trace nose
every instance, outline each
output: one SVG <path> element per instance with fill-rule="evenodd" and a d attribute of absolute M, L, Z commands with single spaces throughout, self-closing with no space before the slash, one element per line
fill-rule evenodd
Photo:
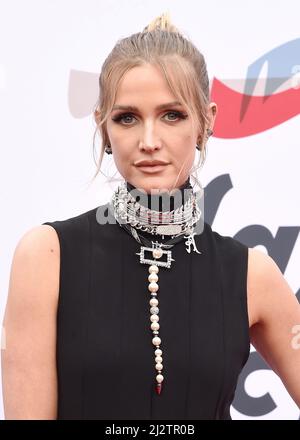
<path fill-rule="evenodd" d="M 139 149 L 142 151 L 147 152 L 151 152 L 156 150 L 160 150 L 162 148 L 161 143 L 155 136 L 153 132 L 153 127 L 148 126 L 145 130 L 144 134 L 142 138 L 139 143 Z"/>
<path fill-rule="evenodd" d="M 160 150 L 162 146 L 157 143 L 153 145 L 142 143 L 144 142 L 141 142 L 139 147 L 140 151 L 142 151 L 151 153 L 153 151 Z"/>

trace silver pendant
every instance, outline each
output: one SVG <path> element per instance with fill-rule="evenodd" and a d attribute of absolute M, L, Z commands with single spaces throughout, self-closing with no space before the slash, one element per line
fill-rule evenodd
<path fill-rule="evenodd" d="M 193 246 L 193 251 L 197 252 L 197 253 L 201 254 L 201 252 L 197 249 L 194 237 L 195 233 L 195 232 L 193 233 L 191 233 L 187 236 L 185 236 L 183 237 L 188 239 L 185 241 L 185 245 L 188 247 L 186 249 L 189 254 L 191 251 L 191 246 Z"/>

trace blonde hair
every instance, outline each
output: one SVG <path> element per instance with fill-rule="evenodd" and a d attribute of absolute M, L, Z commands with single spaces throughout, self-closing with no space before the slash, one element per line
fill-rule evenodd
<path fill-rule="evenodd" d="M 203 166 L 206 156 L 206 140 L 205 131 L 209 121 L 207 113 L 207 106 L 209 102 L 209 81 L 205 59 L 193 43 L 183 36 L 176 27 L 172 24 L 168 13 L 163 13 L 144 28 L 142 32 L 135 33 L 125 38 L 118 40 L 115 46 L 103 63 L 99 79 L 99 97 L 94 112 L 97 126 L 93 139 L 93 153 L 95 149 L 95 136 L 99 129 L 102 140 L 102 146 L 96 172 L 93 176 L 93 180 L 101 170 L 101 165 L 105 150 L 105 146 L 110 143 L 105 124 L 114 104 L 118 85 L 125 74 L 134 67 L 148 63 L 158 66 L 164 75 L 171 90 L 175 96 L 187 109 L 193 125 L 201 135 L 198 144 L 200 148 L 200 155 L 196 170 Z M 191 174 L 198 184 L 200 180 Z M 202 159 L 199 166 L 200 158 Z"/>

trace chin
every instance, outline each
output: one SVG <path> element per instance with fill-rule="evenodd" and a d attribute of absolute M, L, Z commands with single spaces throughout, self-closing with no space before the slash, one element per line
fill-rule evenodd
<path fill-rule="evenodd" d="M 173 183 L 174 182 L 176 177 L 169 178 L 167 179 L 160 176 L 144 176 L 146 177 L 135 179 L 132 180 L 134 181 L 130 181 L 136 188 L 141 189 L 142 189 L 148 193 L 155 194 L 166 190 L 170 191 L 171 188 Z"/>

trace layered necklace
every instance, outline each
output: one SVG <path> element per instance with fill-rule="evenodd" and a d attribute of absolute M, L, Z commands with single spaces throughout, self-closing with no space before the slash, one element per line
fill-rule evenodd
<path fill-rule="evenodd" d="M 195 242 L 195 227 L 201 216 L 200 201 L 204 191 L 193 192 L 189 183 L 183 185 L 178 191 L 182 198 L 182 192 L 187 195 L 185 203 L 180 203 L 176 209 L 163 211 L 151 209 L 138 201 L 131 192 L 135 193 L 136 189 L 128 182 L 123 182 L 113 193 L 109 206 L 112 213 L 120 226 L 126 231 L 141 245 L 138 254 L 140 263 L 149 265 L 148 272 L 148 292 L 150 292 L 150 326 L 152 334 L 152 343 L 154 347 L 156 376 L 155 390 L 159 396 L 161 394 L 164 377 L 162 373 L 163 368 L 162 343 L 159 333 L 160 325 L 159 321 L 158 292 L 159 288 L 158 281 L 159 267 L 170 269 L 173 261 L 171 249 L 175 244 L 184 239 L 187 253 L 193 251 L 200 254 Z M 162 195 L 154 196 L 146 194 L 147 201 L 156 201 Z M 150 240 L 144 233 L 154 235 L 156 239 Z M 169 194 L 166 198 L 170 206 L 173 200 Z M 138 190 L 137 194 L 143 198 L 146 196 Z M 165 236 L 170 237 L 167 241 L 162 241 Z"/>

